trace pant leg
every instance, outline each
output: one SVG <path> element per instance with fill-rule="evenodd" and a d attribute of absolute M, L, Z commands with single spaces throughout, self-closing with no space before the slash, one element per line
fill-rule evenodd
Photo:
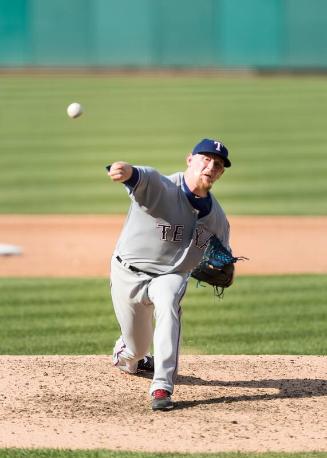
<path fill-rule="evenodd" d="M 113 358 L 114 364 L 122 368 L 126 367 L 127 371 L 132 373 L 136 372 L 138 360 L 144 357 L 148 352 L 153 339 L 153 306 L 148 297 L 147 292 L 148 284 L 152 278 L 145 274 L 131 272 L 130 270 L 122 266 L 117 260 L 113 258 L 111 266 L 111 293 L 114 309 L 121 331 L 121 336 L 117 341 L 114 350 Z"/>
<path fill-rule="evenodd" d="M 148 289 L 148 295 L 154 305 L 155 313 L 154 350 L 154 364 L 155 368 L 153 380 L 150 389 L 150 394 L 157 389 L 164 389 L 173 394 L 174 385 L 177 375 L 179 351 L 181 332 L 181 308 L 180 303 L 186 290 L 188 275 L 176 274 L 168 274 L 154 278 L 150 283 Z"/>

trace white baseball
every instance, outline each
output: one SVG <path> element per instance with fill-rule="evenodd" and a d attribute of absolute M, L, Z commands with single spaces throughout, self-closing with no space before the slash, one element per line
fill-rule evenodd
<path fill-rule="evenodd" d="M 80 103 L 74 102 L 75 103 L 71 103 L 67 108 L 67 113 L 70 118 L 75 118 L 79 117 L 83 113 L 83 109 Z"/>

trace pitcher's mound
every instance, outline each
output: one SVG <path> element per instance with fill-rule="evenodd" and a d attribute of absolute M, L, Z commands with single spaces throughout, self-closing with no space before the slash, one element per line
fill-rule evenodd
<path fill-rule="evenodd" d="M 112 367 L 110 356 L 0 356 L 0 447 L 92 449 L 100 449 L 169 452 L 209 452 L 232 451 L 262 452 L 267 451 L 327 451 L 327 356 L 200 356 L 181 356 L 180 373 L 173 398 L 177 407 L 171 412 L 152 412 L 148 393 L 151 378 L 127 375 Z"/>

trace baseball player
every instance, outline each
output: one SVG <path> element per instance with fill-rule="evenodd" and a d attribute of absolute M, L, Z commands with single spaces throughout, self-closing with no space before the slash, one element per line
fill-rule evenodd
<path fill-rule="evenodd" d="M 177 374 L 181 328 L 181 301 L 185 293 L 191 270 L 200 262 L 207 243 L 212 235 L 216 235 L 229 250 L 229 224 L 223 210 L 209 190 L 231 164 L 226 146 L 220 141 L 211 139 L 204 139 L 197 144 L 186 160 L 187 167 L 184 173 L 179 172 L 169 176 L 163 176 L 153 168 L 140 166 L 133 166 L 125 162 L 116 162 L 106 168 L 112 180 L 124 184 L 132 201 L 127 218 L 113 254 L 111 265 L 111 293 L 115 313 L 121 329 L 121 335 L 115 345 L 113 352 L 113 362 L 120 370 L 133 374 L 142 371 L 154 372 L 150 390 L 153 410 L 169 410 L 175 407 L 171 399 Z M 154 351 L 152 356 L 148 353 L 152 342 Z"/>

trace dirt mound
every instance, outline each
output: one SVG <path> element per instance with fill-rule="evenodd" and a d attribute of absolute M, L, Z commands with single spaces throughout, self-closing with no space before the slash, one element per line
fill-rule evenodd
<path fill-rule="evenodd" d="M 172 412 L 151 412 L 149 394 L 150 379 L 142 376 L 132 376 L 122 373 L 111 365 L 111 357 L 104 356 L 0 356 L 0 447 L 46 447 L 80 449 L 105 448 L 115 450 L 125 450 L 171 452 L 194 452 L 245 451 L 251 452 L 278 451 L 327 451 L 327 380 L 327 357 L 317 356 L 182 356 L 179 376 L 174 395 L 176 407 Z"/>

